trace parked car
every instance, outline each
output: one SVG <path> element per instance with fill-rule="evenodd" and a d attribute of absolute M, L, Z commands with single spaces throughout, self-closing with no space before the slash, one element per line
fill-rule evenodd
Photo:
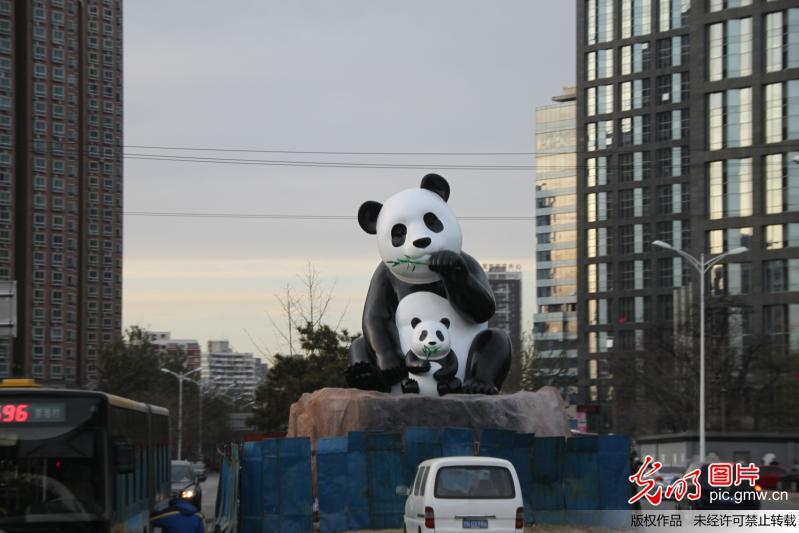
<path fill-rule="evenodd" d="M 191 465 L 200 482 L 202 482 L 207 479 L 205 463 L 201 462 L 192 462 Z"/>
<path fill-rule="evenodd" d="M 671 485 L 684 474 L 686 470 L 686 466 L 668 465 L 663 465 L 654 477 L 656 487 L 661 487 L 664 495 L 667 488 Z"/>
<path fill-rule="evenodd" d="M 171 497 L 174 499 L 181 499 L 189 501 L 199 510 L 201 509 L 202 497 L 202 489 L 199 479 L 190 462 L 173 460 L 171 463 Z"/>
<path fill-rule="evenodd" d="M 711 487 L 708 478 L 708 464 L 699 465 L 695 464 L 688 467 L 685 472 L 686 474 L 700 467 L 700 474 L 698 479 L 701 491 L 699 500 L 691 501 L 686 497 L 677 503 L 677 508 L 683 510 L 760 510 L 760 502 L 754 493 L 762 491 L 762 487 L 758 485 L 752 488 L 746 480 L 740 486 L 718 487 Z M 695 492 L 695 487 L 693 481 L 688 481 L 688 494 Z M 711 493 L 716 492 L 717 496 L 711 499 Z"/>
<path fill-rule="evenodd" d="M 399 496 L 406 496 L 404 516 L 404 531 L 410 533 L 438 531 L 483 530 L 505 533 L 520 533 L 524 526 L 524 514 L 521 489 L 517 474 L 509 460 L 486 457 L 448 457 L 427 460 L 419 464 L 412 487 L 399 486 L 396 491 Z"/>
<path fill-rule="evenodd" d="M 781 480 L 788 472 L 783 467 L 775 465 L 761 465 L 759 468 L 759 473 L 758 484 L 764 489 L 773 490 L 777 490 L 779 484 Z"/>

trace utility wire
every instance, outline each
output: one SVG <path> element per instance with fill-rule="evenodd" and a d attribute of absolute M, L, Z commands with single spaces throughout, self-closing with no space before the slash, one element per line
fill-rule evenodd
<path fill-rule="evenodd" d="M 265 214 L 189 212 L 160 212 L 138 211 L 125 211 L 123 215 L 128 216 L 155 217 L 194 218 L 251 219 L 301 220 L 357 220 L 357 217 L 348 215 L 320 215 L 298 214 Z M 525 216 L 467 216 L 463 217 L 457 217 L 461 220 L 484 221 L 530 221 L 535 220 L 535 217 Z"/>

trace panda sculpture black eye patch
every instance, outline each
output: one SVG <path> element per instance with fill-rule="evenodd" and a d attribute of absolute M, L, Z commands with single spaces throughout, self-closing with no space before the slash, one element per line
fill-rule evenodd
<path fill-rule="evenodd" d="M 403 245 L 405 241 L 407 233 L 407 227 L 402 224 L 397 224 L 392 227 L 391 233 L 392 243 L 393 247 L 398 247 Z"/>
<path fill-rule="evenodd" d="M 440 331 L 436 331 L 436 335 L 440 341 L 444 341 L 444 336 L 442 332 Z"/>
<path fill-rule="evenodd" d="M 436 233 L 440 233 L 444 228 L 443 224 L 437 216 L 433 212 L 428 212 L 423 217 L 425 224 L 427 228 Z"/>
<path fill-rule="evenodd" d="M 423 330 L 419 338 L 420 341 L 424 341 L 427 338 L 428 332 L 427 330 Z"/>

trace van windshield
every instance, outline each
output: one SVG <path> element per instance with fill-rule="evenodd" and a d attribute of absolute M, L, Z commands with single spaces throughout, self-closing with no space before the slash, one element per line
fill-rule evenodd
<path fill-rule="evenodd" d="M 513 479 L 508 469 L 500 466 L 450 466 L 441 468 L 437 473 L 435 485 L 435 497 L 443 499 L 511 499 L 515 497 L 515 489 Z"/>

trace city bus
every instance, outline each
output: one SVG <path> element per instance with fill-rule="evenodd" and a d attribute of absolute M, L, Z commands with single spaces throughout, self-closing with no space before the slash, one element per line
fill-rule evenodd
<path fill-rule="evenodd" d="M 169 414 L 166 409 L 100 392 L 41 388 L 30 379 L 6 379 L 0 385 L 0 532 L 56 531 L 60 533 L 85 532 L 150 532 L 149 517 L 154 508 L 167 505 L 170 494 Z"/>

